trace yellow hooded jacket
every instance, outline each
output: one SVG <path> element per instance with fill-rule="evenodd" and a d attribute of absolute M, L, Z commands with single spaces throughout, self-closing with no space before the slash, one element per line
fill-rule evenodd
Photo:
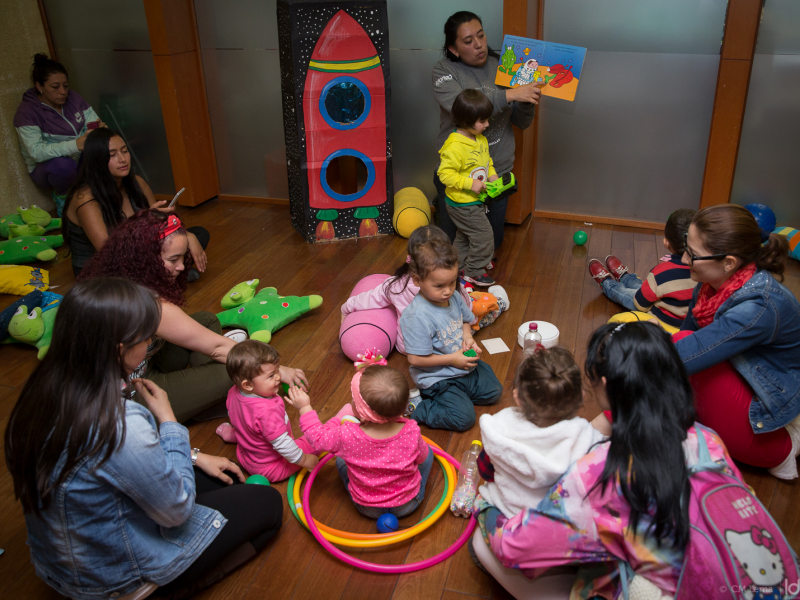
<path fill-rule="evenodd" d="M 480 202 L 478 195 L 471 191 L 473 180 L 478 179 L 485 183 L 496 174 L 489 150 L 487 139 L 479 133 L 474 141 L 464 135 L 454 131 L 449 136 L 440 150 L 440 165 L 438 171 L 439 180 L 447 187 L 446 192 L 448 203 L 466 205 Z"/>

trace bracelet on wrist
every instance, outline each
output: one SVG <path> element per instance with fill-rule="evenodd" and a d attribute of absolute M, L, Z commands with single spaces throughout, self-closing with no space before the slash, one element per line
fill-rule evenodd
<path fill-rule="evenodd" d="M 191 453 L 191 462 L 192 466 L 196 466 L 196 462 L 201 449 L 197 448 L 192 448 Z"/>

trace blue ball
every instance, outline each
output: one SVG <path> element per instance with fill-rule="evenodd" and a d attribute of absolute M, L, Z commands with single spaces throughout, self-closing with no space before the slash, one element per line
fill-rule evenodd
<path fill-rule="evenodd" d="M 391 513 L 385 513 L 378 518 L 376 524 L 378 532 L 384 534 L 398 531 L 399 527 L 399 523 L 397 517 Z"/>
<path fill-rule="evenodd" d="M 762 203 L 750 203 L 745 206 L 746 209 L 752 213 L 760 229 L 765 232 L 770 233 L 776 228 L 776 218 L 774 213 L 770 207 Z"/>

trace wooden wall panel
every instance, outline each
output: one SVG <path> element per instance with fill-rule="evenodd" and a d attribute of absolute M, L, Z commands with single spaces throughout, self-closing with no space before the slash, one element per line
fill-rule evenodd
<path fill-rule="evenodd" d="M 734 178 L 752 66 L 752 61 L 757 38 L 763 0 L 729 0 L 712 117 L 700 204 L 700 208 L 729 202 Z"/>
<path fill-rule="evenodd" d="M 520 225 L 530 214 L 535 203 L 536 139 L 538 109 L 533 124 L 525 130 L 514 128 L 516 148 L 515 152 L 514 173 L 518 183 L 518 192 L 509 198 L 505 221 Z M 506 0 L 503 5 L 503 33 L 507 34 L 528 37 L 541 37 L 540 5 L 544 0 Z M 536 27 L 536 31 L 530 31 L 532 24 Z"/>
<path fill-rule="evenodd" d="M 219 183 L 209 115 L 193 4 L 191 0 L 144 0 L 159 92 L 176 189 L 187 188 L 178 201 L 182 205 L 195 206 L 217 196 L 219 192 Z"/>

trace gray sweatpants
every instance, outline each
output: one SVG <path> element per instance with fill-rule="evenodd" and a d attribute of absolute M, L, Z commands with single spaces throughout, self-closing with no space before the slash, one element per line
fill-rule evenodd
<path fill-rule="evenodd" d="M 459 256 L 459 270 L 464 269 L 467 276 L 474 277 L 480 276 L 486 272 L 485 268 L 491 261 L 494 249 L 494 234 L 486 213 L 485 204 L 453 207 L 451 204 L 447 206 L 448 215 L 457 228 L 454 244 Z"/>

